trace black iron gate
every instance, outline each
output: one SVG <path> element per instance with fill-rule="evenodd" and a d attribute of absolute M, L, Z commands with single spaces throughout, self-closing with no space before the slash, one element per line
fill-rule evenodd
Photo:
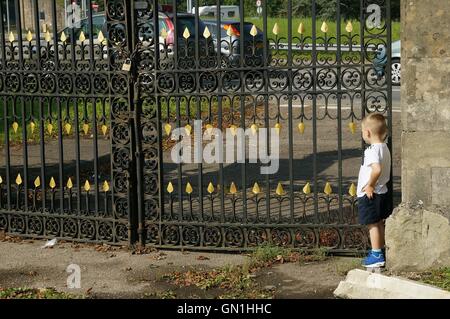
<path fill-rule="evenodd" d="M 323 247 L 338 252 L 364 251 L 368 245 L 367 233 L 357 223 L 355 182 L 362 145 L 357 125 L 368 112 L 384 113 L 392 124 L 390 67 L 391 33 L 389 0 L 360 0 L 360 20 L 345 20 L 341 1 L 336 1 L 336 21 L 322 21 L 317 15 L 316 0 L 311 0 L 307 18 L 293 14 L 296 1 L 286 0 L 288 15 L 271 19 L 266 0 L 261 2 L 258 18 L 246 13 L 246 1 L 236 1 L 235 9 L 223 9 L 219 0 L 210 13 L 187 14 L 181 2 L 107 0 L 96 6 L 89 0 L 84 11 L 76 4 L 61 9 L 55 1 L 36 0 L 29 16 L 16 0 L 16 29 L 2 21 L 0 84 L 3 162 L 0 168 L 0 228 L 11 234 L 46 238 L 53 237 L 93 242 L 142 244 L 160 247 L 222 250 L 247 249 L 266 243 L 309 249 Z M 196 141 L 200 135 L 219 143 L 210 154 L 214 160 L 202 158 L 208 148 L 204 141 L 194 144 L 193 161 L 180 162 L 174 151 L 182 141 Z M 248 130 L 240 160 L 225 161 L 228 146 L 244 135 L 240 128 Z M 280 155 L 270 161 L 255 157 L 250 147 L 253 135 L 260 139 L 257 146 L 272 153 L 279 148 Z M 261 174 L 260 168 L 268 168 L 278 161 L 280 168 L 271 174 Z M 38 10 L 46 6 L 50 28 Z"/>

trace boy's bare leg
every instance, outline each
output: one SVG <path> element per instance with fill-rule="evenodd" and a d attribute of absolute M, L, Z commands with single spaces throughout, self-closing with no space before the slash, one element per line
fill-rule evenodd
<path fill-rule="evenodd" d="M 381 227 L 380 223 L 376 223 L 378 224 L 372 224 L 368 226 L 369 230 L 370 238 L 372 246 L 372 249 L 376 250 L 380 250 L 385 246 L 383 245 L 384 239 L 384 227 Z"/>
<path fill-rule="evenodd" d="M 384 220 L 379 223 L 381 238 L 381 247 L 384 248 L 385 246 L 385 222 Z"/>

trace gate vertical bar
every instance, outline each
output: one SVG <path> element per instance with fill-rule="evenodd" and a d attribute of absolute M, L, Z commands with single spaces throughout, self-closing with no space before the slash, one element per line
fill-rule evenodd
<path fill-rule="evenodd" d="M 393 107 L 392 76 L 392 25 L 391 4 L 391 0 L 386 0 L 386 13 L 387 35 L 387 46 L 386 50 L 387 54 L 387 70 L 386 74 L 387 84 L 388 106 L 388 129 L 389 127 L 388 143 L 391 153 L 393 159 L 394 152 L 393 139 Z M 391 207 L 394 208 L 394 185 L 393 160 L 391 160 L 391 173 L 390 180 L 388 186 L 389 190 Z"/>
<path fill-rule="evenodd" d="M 316 17 L 316 0 L 312 0 L 312 55 L 313 71 L 312 69 L 313 77 L 313 129 L 313 163 L 314 195 L 314 207 L 316 219 L 316 223 L 320 223 L 319 213 L 318 198 L 318 181 L 317 148 L 317 52 Z"/>
<path fill-rule="evenodd" d="M 293 18 L 291 14 L 288 14 L 288 78 L 289 82 L 288 101 L 288 122 L 289 153 L 289 175 L 290 197 L 290 223 L 294 225 L 294 212 L 295 208 L 294 203 L 294 176 L 293 172 L 294 164 L 294 152 L 293 119 L 293 87 L 292 83 L 293 71 L 292 38 L 293 40 L 292 31 L 292 20 Z M 292 12 L 292 0 L 288 0 L 288 13 Z"/>
<path fill-rule="evenodd" d="M 342 59 L 341 52 L 342 54 L 341 39 L 341 0 L 336 0 L 337 24 L 336 38 L 337 42 L 337 91 L 338 89 L 337 98 L 337 113 L 338 111 L 337 120 L 338 130 L 337 134 L 338 140 L 338 179 L 339 213 L 339 220 L 342 224 L 343 220 L 343 176 L 342 169 L 343 171 L 342 144 L 342 85 L 341 81 L 342 65 Z"/>

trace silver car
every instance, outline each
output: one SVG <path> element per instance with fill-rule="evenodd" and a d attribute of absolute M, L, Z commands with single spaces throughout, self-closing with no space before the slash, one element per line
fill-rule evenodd
<path fill-rule="evenodd" d="M 396 86 L 400 86 L 401 82 L 401 42 L 400 40 L 393 43 L 392 44 L 392 85 Z"/>

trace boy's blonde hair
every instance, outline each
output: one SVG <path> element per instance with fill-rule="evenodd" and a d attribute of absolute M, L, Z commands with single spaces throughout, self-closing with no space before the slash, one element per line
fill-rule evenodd
<path fill-rule="evenodd" d="M 363 119 L 362 125 L 370 130 L 372 134 L 376 135 L 380 137 L 384 140 L 387 138 L 388 134 L 388 129 L 386 121 L 386 119 L 382 114 L 376 113 L 372 113 Z"/>

